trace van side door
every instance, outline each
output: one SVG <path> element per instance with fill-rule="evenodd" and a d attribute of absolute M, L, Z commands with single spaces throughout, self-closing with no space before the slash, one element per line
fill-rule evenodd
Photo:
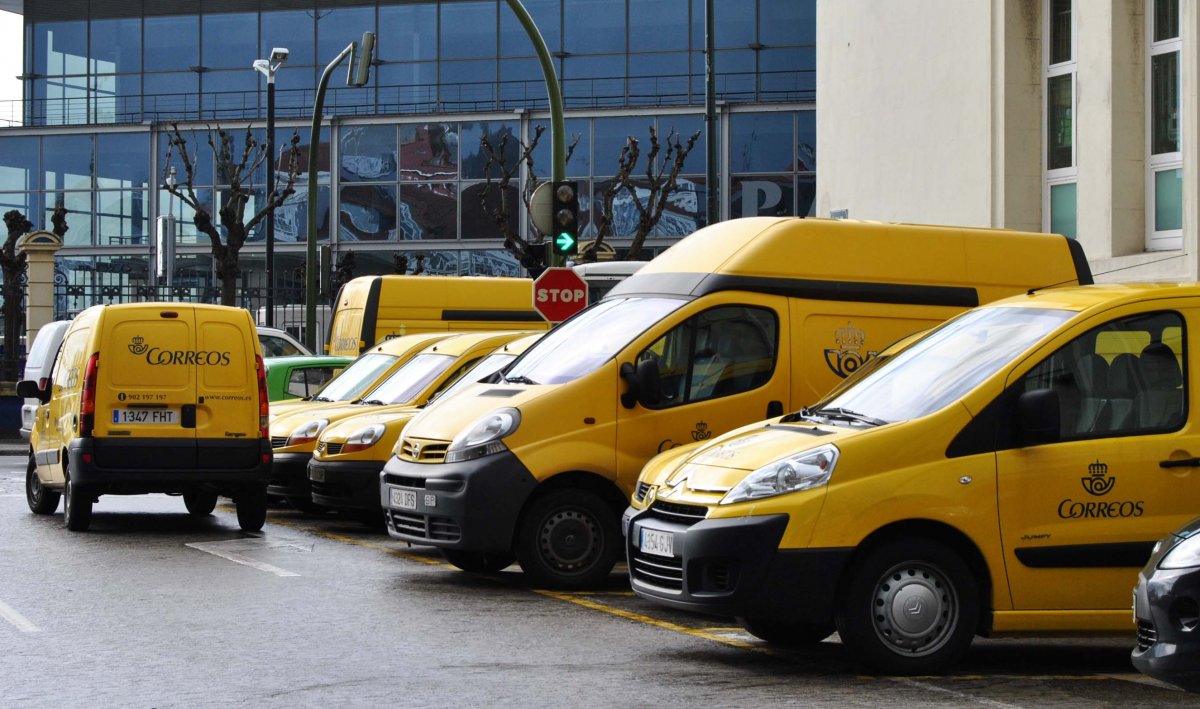
<path fill-rule="evenodd" d="M 257 464 L 259 453 L 259 419 L 256 357 L 260 352 L 256 333 L 247 313 L 221 309 L 195 308 L 196 338 L 194 424 L 202 467 L 248 468 Z"/>
<path fill-rule="evenodd" d="M 1013 400 L 1010 437 L 1011 443 L 997 452 L 998 496 L 1003 552 L 1015 610 L 1129 610 L 1130 591 L 1156 540 L 1195 516 L 1200 490 L 1200 430 L 1191 414 L 1197 375 L 1191 366 L 1191 333 L 1200 330 L 1200 311 L 1179 302 L 1160 301 L 1150 305 L 1116 310 L 1075 330 L 1076 336 L 1036 355 L 1041 359 L 1011 378 L 1006 392 Z M 1048 442 L 1030 443 L 1029 421 L 1052 411 L 1057 400 L 1058 432 L 1047 417 Z M 1044 406 L 1033 407 L 1034 397 L 1041 397 Z"/>
<path fill-rule="evenodd" d="M 787 353 L 780 343 L 790 342 L 786 297 L 732 292 L 694 302 L 674 313 L 673 325 L 651 340 L 640 338 L 618 358 L 618 364 L 657 370 L 652 391 L 643 390 L 638 402 L 630 408 L 618 405 L 616 452 L 619 484 L 630 492 L 644 463 L 660 452 L 689 443 L 703 441 L 739 426 L 769 417 L 767 411 L 777 409 L 780 415 L 788 405 L 791 373 Z M 626 391 L 627 383 L 617 382 L 618 391 Z"/>

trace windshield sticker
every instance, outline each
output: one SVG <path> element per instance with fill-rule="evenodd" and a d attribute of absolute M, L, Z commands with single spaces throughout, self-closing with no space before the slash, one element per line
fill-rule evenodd
<path fill-rule="evenodd" d="M 832 372 L 841 378 L 845 378 L 851 374 L 872 358 L 876 356 L 878 352 L 865 349 L 867 334 L 861 329 L 855 327 L 848 321 L 845 327 L 839 328 L 835 331 L 834 338 L 837 347 L 824 350 L 826 363 Z"/>
<path fill-rule="evenodd" d="M 1058 517 L 1065 519 L 1120 518 L 1141 517 L 1144 512 L 1144 501 L 1119 500 L 1079 501 L 1068 498 L 1061 501 L 1058 506 Z M 1083 490 L 1094 497 L 1103 497 L 1112 492 L 1116 485 L 1117 477 L 1108 475 L 1108 465 L 1098 460 L 1088 466 L 1088 475 L 1080 478 Z"/>

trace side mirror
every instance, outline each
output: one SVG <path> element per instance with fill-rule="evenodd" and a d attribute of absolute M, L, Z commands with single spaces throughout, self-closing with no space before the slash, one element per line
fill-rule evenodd
<path fill-rule="evenodd" d="M 624 408 L 631 409 L 635 406 L 638 400 L 639 389 L 636 370 L 633 364 L 627 362 L 622 364 L 619 369 L 619 376 L 626 384 L 626 391 L 622 393 L 620 397 L 621 403 Z"/>
<path fill-rule="evenodd" d="M 1060 423 L 1060 400 L 1057 392 L 1051 389 L 1036 389 L 1021 394 L 1017 401 L 1016 414 L 1016 423 L 1021 446 L 1053 443 L 1061 440 Z"/>
<path fill-rule="evenodd" d="M 19 397 L 37 399 L 44 403 L 49 400 L 48 391 L 43 390 L 40 386 L 38 382 L 31 380 L 22 380 L 17 383 L 16 393 Z"/>
<path fill-rule="evenodd" d="M 636 366 L 636 376 L 638 395 L 638 402 L 644 406 L 649 407 L 659 404 L 663 399 L 662 384 L 657 360 L 649 358 L 638 362 Z"/>

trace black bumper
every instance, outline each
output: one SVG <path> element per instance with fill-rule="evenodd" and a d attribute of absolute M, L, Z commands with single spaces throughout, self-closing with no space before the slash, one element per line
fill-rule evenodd
<path fill-rule="evenodd" d="M 376 461 L 319 461 L 313 458 L 308 464 L 308 475 L 311 488 L 311 500 L 318 504 L 339 509 L 378 511 L 380 507 L 379 480 L 384 463 Z"/>
<path fill-rule="evenodd" d="M 626 512 L 626 549 L 632 588 L 639 596 L 674 608 L 722 616 L 825 623 L 833 619 L 838 581 L 853 549 L 780 550 L 778 546 L 788 523 L 787 515 L 756 516 L 731 519 L 707 519 L 693 523 L 666 518 L 653 511 L 630 508 Z M 667 557 L 641 552 L 640 545 L 643 528 L 672 533 L 674 556 Z"/>
<path fill-rule="evenodd" d="M 303 500 L 311 499 L 311 488 L 308 476 L 307 466 L 312 457 L 311 453 L 275 453 L 269 476 L 268 494 Z"/>
<path fill-rule="evenodd" d="M 1132 662 L 1139 671 L 1156 679 L 1176 685 L 1194 692 L 1200 692 L 1200 626 L 1190 631 L 1185 630 L 1182 621 L 1190 617 L 1193 624 L 1197 609 L 1200 605 L 1200 568 L 1173 570 L 1148 568 L 1150 576 L 1143 570 L 1134 593 L 1134 607 L 1138 630 L 1137 646 L 1131 655 Z"/>
<path fill-rule="evenodd" d="M 512 547 L 515 528 L 521 509 L 537 483 L 534 478 L 512 452 L 505 452 L 462 463 L 420 464 L 403 461 L 393 455 L 380 474 L 380 503 L 384 510 L 389 533 L 392 537 L 420 545 L 488 552 L 509 552 Z M 413 506 L 404 507 L 392 501 L 407 496 Z"/>
<path fill-rule="evenodd" d="M 271 471 L 271 449 L 269 441 L 263 440 L 256 445 L 257 451 L 253 457 L 239 456 L 243 462 L 256 461 L 253 465 L 242 467 L 224 466 L 216 467 L 180 467 L 177 460 L 157 459 L 163 464 L 159 468 L 151 464 L 155 459 L 151 454 L 155 440 L 142 441 L 151 445 L 146 454 L 148 460 L 138 467 L 105 467 L 97 462 L 94 438 L 76 438 L 69 443 L 67 451 L 71 477 L 75 484 L 97 494 L 183 493 L 198 490 L 216 490 L 221 493 L 234 494 L 246 487 L 258 487 L 266 485 Z M 205 442 L 201 440 L 198 444 L 200 450 L 199 461 L 204 461 Z M 226 448 L 218 444 L 208 444 L 212 448 Z M 222 455 L 218 452 L 210 458 L 222 459 Z M 127 445 L 128 449 L 138 449 L 138 445 Z M 122 443 L 134 444 L 139 441 L 130 441 Z"/>

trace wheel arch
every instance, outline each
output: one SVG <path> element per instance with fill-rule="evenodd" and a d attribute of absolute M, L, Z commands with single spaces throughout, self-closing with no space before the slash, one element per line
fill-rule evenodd
<path fill-rule="evenodd" d="M 612 480 L 596 473 L 576 470 L 557 474 L 538 484 L 522 505 L 521 518 L 531 505 L 543 496 L 562 489 L 580 489 L 592 492 L 598 496 L 619 516 L 623 511 L 628 502 L 625 495 Z"/>

